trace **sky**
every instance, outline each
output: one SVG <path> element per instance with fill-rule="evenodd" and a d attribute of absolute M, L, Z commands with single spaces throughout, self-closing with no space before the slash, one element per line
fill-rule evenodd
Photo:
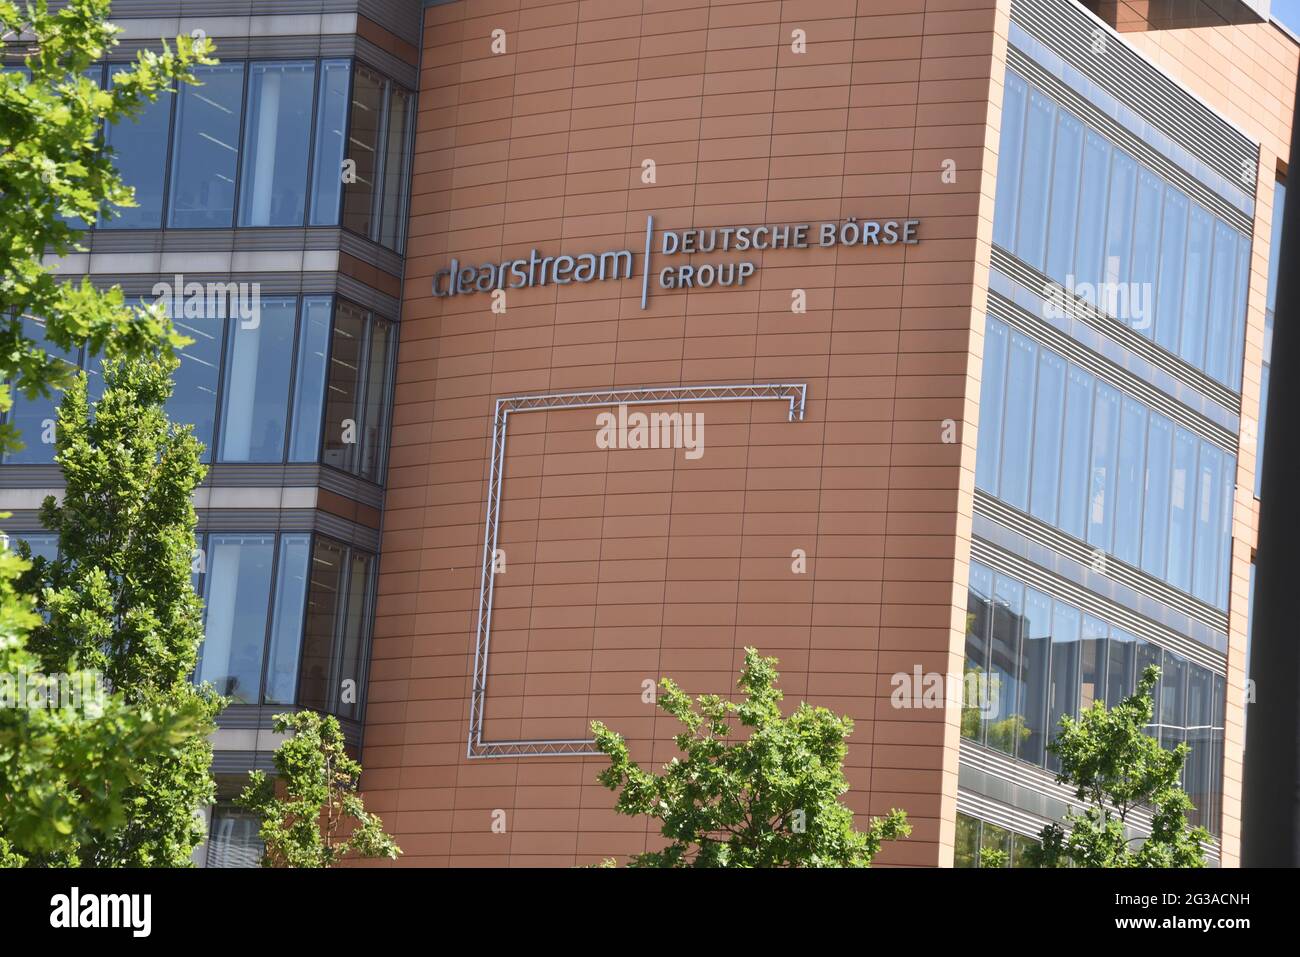
<path fill-rule="evenodd" d="M 1294 32 L 1300 33 L 1300 0 L 1272 0 L 1271 9 L 1272 16 L 1282 22 Z"/>

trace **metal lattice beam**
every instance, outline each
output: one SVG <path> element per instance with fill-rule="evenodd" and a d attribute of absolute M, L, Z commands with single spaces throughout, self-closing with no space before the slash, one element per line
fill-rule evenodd
<path fill-rule="evenodd" d="M 596 755 L 592 740 L 521 740 L 490 742 L 483 739 L 488 667 L 495 576 L 494 569 L 498 538 L 509 415 L 516 413 L 611 406 L 736 401 L 786 401 L 789 405 L 789 422 L 804 421 L 808 386 L 803 383 L 766 383 L 638 388 L 503 397 L 496 400 L 493 424 L 492 451 L 478 613 L 467 755 L 471 758 L 511 757 L 558 755 Z"/>

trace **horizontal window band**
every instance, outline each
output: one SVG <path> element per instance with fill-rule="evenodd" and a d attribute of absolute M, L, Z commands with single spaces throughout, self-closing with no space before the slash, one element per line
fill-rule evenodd
<path fill-rule="evenodd" d="M 1055 819 L 1048 814 L 1049 809 L 1079 808 L 1073 789 L 1057 782 L 1053 773 L 979 745 L 966 739 L 961 740 L 957 812 L 1026 836 L 1037 838 L 1044 824 Z M 1144 837 L 1151 832 L 1151 810 L 1140 806 L 1131 809 L 1128 819 L 1129 831 Z M 1218 838 L 1212 838 L 1203 845 L 1208 856 L 1217 860 L 1220 852 Z M 1006 790 L 1005 796 L 994 796 L 984 792 Z M 1035 804 L 1037 808 L 1021 806 Z"/>
<path fill-rule="evenodd" d="M 1229 181 L 1242 184 L 1244 192 L 1253 198 L 1257 183 L 1259 148 L 1251 139 L 1131 47 L 1120 36 L 1079 5 L 1059 0 L 1012 0 L 1011 21 L 1062 57 L 1065 61 Z M 1097 31 L 1104 31 L 1105 55 L 1098 55 L 1095 49 Z"/>
<path fill-rule="evenodd" d="M 1239 394 L 1217 382 L 1180 358 L 1168 352 L 1157 344 L 1133 331 L 1128 325 L 1095 307 L 1086 300 L 1075 296 L 1046 275 L 1000 247 L 993 246 L 991 266 L 1028 290 L 1041 296 L 1043 290 L 1050 286 L 1058 289 L 1059 303 L 1065 312 L 1079 319 L 1152 365 L 1201 393 L 1234 416 L 1239 416 L 1241 403 Z"/>
<path fill-rule="evenodd" d="M 1240 210 L 1143 140 L 1099 110 L 1096 106 L 1044 70 L 1025 54 L 1014 47 L 1008 47 L 1008 68 L 1018 73 L 1033 86 L 1045 92 L 1059 105 L 1073 113 L 1089 127 L 1107 137 L 1113 143 L 1243 234 L 1249 236 L 1253 229 L 1253 221 Z"/>
<path fill-rule="evenodd" d="M 995 291 L 988 292 L 988 314 L 1021 332 L 1129 396 L 1136 399 L 1202 438 L 1213 443 L 1236 458 L 1238 446 L 1236 435 L 1187 406 L 1177 401 L 1122 367 L 1086 348 L 1051 325 Z"/>
<path fill-rule="evenodd" d="M 971 554 L 972 560 L 1009 575 L 1089 612 L 1166 650 L 1170 651 L 1226 677 L 1226 654 L 1046 569 L 993 543 L 973 536 Z M 1155 600 L 1225 636 L 1227 631 L 1227 615 L 1110 556 L 1106 555 L 1105 571 L 1100 573 L 1121 585 Z M 977 489 L 974 513 L 1007 528 L 1069 559 L 1090 568 L 1096 550 L 1015 510 Z"/>

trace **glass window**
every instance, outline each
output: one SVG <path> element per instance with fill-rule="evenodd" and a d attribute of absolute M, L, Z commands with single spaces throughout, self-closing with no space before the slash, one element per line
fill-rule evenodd
<path fill-rule="evenodd" d="M 998 164 L 998 187 L 996 193 L 994 220 L 994 242 L 1008 250 L 1013 249 L 1019 192 L 1022 180 L 1020 169 L 1026 105 L 1028 93 L 1025 81 L 1008 70 L 1006 74 Z"/>
<path fill-rule="evenodd" d="M 1204 371 L 1218 382 L 1229 382 L 1229 367 L 1234 351 L 1232 341 L 1237 324 L 1234 305 L 1236 290 L 1236 271 L 1238 247 L 1237 232 L 1221 221 L 1215 219 L 1213 253 L 1210 284 L 1210 300 L 1207 347 L 1205 355 Z"/>
<path fill-rule="evenodd" d="M 1209 777 L 1211 784 L 1206 802 L 1206 809 L 1202 818 L 1204 825 L 1216 834 L 1220 833 L 1221 820 L 1224 743 L 1224 711 L 1226 704 L 1226 679 L 1222 676 L 1215 674 L 1212 678 L 1211 702 L 1214 714 L 1210 742 L 1210 772 Z"/>
<path fill-rule="evenodd" d="M 1090 477 L 1087 542 L 1107 552 L 1111 549 L 1111 528 L 1113 523 L 1114 499 L 1117 488 L 1116 465 L 1118 454 L 1120 396 L 1119 390 L 1098 381 L 1094 412 Z"/>
<path fill-rule="evenodd" d="M 1139 172 L 1133 239 L 1132 266 L 1127 280 L 1135 285 L 1131 293 L 1132 327 L 1147 338 L 1152 338 L 1154 334 L 1156 291 L 1159 261 L 1161 217 L 1165 184 L 1157 176 L 1144 168 Z"/>
<path fill-rule="evenodd" d="M 1023 717 L 1026 734 L 1022 735 L 1017 753 L 1019 757 L 1036 765 L 1042 765 L 1045 756 L 1048 685 L 1048 670 L 1052 628 L 1052 600 L 1046 595 L 1028 587 L 1025 596 L 1022 649 L 1020 663 L 1020 701 L 1017 712 Z"/>
<path fill-rule="evenodd" d="M 1165 196 L 1161 241 L 1159 291 L 1156 308 L 1156 341 L 1169 352 L 1177 354 L 1179 345 L 1189 202 L 1186 196 L 1174 187 L 1167 186 Z"/>
<path fill-rule="evenodd" d="M 136 206 L 118 209 L 112 218 L 101 217 L 98 228 L 160 228 L 162 224 L 166 166 L 174 93 L 161 92 L 154 103 L 144 103 L 137 117 L 105 126 L 105 144 L 114 150 L 114 164 L 124 184 L 134 189 Z M 110 81 L 132 65 L 110 65 Z"/>
<path fill-rule="evenodd" d="M 1079 710 L 1084 710 L 1090 707 L 1098 700 L 1104 697 L 1106 680 L 1106 647 L 1109 628 L 1105 622 L 1095 616 L 1084 614 L 1082 620 L 1082 626 L 1079 657 L 1080 669 Z"/>
<path fill-rule="evenodd" d="M 260 819 L 251 813 L 241 809 L 218 805 L 212 808 L 212 817 L 204 866 L 211 868 L 237 868 L 256 867 L 260 865 L 264 846 L 259 836 Z"/>
<path fill-rule="evenodd" d="M 371 237 L 375 234 L 377 185 L 380 174 L 380 138 L 382 129 L 386 82 L 378 74 L 358 65 L 354 78 L 347 158 L 356 164 L 345 188 L 343 215 L 343 225 L 364 236 Z"/>
<path fill-rule="evenodd" d="M 1162 688 L 1160 704 L 1161 745 L 1171 751 L 1184 741 L 1185 736 L 1186 674 L 1186 663 L 1183 658 L 1164 650 L 1161 683 Z"/>
<path fill-rule="evenodd" d="M 1233 353 L 1229 370 L 1229 380 L 1227 384 L 1236 391 L 1241 389 L 1243 370 L 1244 335 L 1249 281 L 1251 266 L 1251 238 L 1240 234 L 1238 241 L 1237 285 L 1233 306 L 1234 312 Z M 1271 353 L 1271 334 L 1270 332 L 1269 345 L 1265 354 L 1266 360 Z M 1268 309 L 1265 313 L 1271 317 L 1272 310 Z"/>
<path fill-rule="evenodd" d="M 1140 680 L 1147 668 L 1152 665 L 1162 669 L 1162 653 L 1161 649 L 1147 642 L 1138 640 L 1135 656 L 1135 671 L 1136 679 Z M 1150 723 L 1145 728 L 1146 733 L 1154 737 L 1158 737 L 1158 728 L 1156 724 L 1160 719 L 1160 694 L 1163 681 L 1163 670 L 1161 676 L 1152 690 L 1152 710 L 1153 716 Z"/>
<path fill-rule="evenodd" d="M 242 156 L 240 226 L 299 226 L 303 224 L 306 203 L 308 154 L 311 137 L 316 64 L 312 61 L 256 62 L 249 65 L 249 109 Z"/>
<path fill-rule="evenodd" d="M 1015 711 L 1019 698 L 1018 682 L 1021 629 L 1023 618 L 1024 586 L 1000 573 L 995 578 L 995 588 L 988 682 L 979 695 L 984 727 L 983 737 L 988 746 L 1008 754 L 1015 755 L 1022 728 L 1022 721 Z"/>
<path fill-rule="evenodd" d="M 1223 473 L 1221 482 L 1222 498 L 1219 515 L 1219 546 L 1220 550 L 1218 582 L 1218 592 L 1216 606 L 1224 610 L 1228 610 L 1231 582 L 1232 527 L 1236 486 L 1236 460 L 1232 455 L 1223 454 Z"/>
<path fill-rule="evenodd" d="M 10 383 L 11 408 L 5 415 L 5 421 L 18 432 L 24 444 L 22 449 L 5 453 L 4 464 L 49 464 L 55 461 L 57 430 L 57 409 L 62 400 L 63 393 L 59 390 L 51 390 L 49 395 L 28 398 Z M 45 321 L 24 317 L 20 320 L 23 335 L 43 348 L 48 355 L 75 370 L 78 364 L 76 353 L 61 348 L 47 340 Z"/>
<path fill-rule="evenodd" d="M 976 868 L 978 859 L 980 820 L 958 813 L 956 825 L 956 836 L 954 860 L 954 866 L 960 868 Z"/>
<path fill-rule="evenodd" d="M 288 395 L 293 353 L 296 304 L 295 299 L 262 299 L 254 321 L 236 316 L 229 320 L 225 369 L 224 413 L 220 441 L 220 460 L 226 462 L 281 462 L 283 458 L 287 419 Z"/>
<path fill-rule="evenodd" d="M 1209 826 L 1203 813 L 1207 805 L 1209 792 L 1218 785 L 1209 778 L 1210 767 L 1209 756 L 1212 731 L 1211 673 L 1189 662 L 1187 685 L 1186 738 L 1190 750 L 1184 770 L 1184 788 L 1194 806 L 1194 811 L 1187 816 L 1191 825 Z"/>
<path fill-rule="evenodd" d="M 1153 413 L 1150 417 L 1147 450 L 1147 466 L 1145 507 L 1143 519 L 1142 570 L 1161 579 L 1165 577 L 1171 484 L 1173 424 L 1163 416 Z"/>
<path fill-rule="evenodd" d="M 1059 109 L 1057 118 L 1056 141 L 1053 163 L 1051 204 L 1046 262 L 1046 273 L 1057 282 L 1065 283 L 1073 268 L 1076 236 L 1084 125 L 1065 109 Z"/>
<path fill-rule="evenodd" d="M 1114 707 L 1126 698 L 1132 695 L 1136 687 L 1135 669 L 1137 645 L 1135 636 L 1118 628 L 1111 628 L 1108 654 L 1107 677 L 1105 700 L 1108 707 Z"/>
<path fill-rule="evenodd" d="M 979 680 L 988 673 L 988 644 L 992 618 L 992 573 L 982 566 L 972 563 L 969 574 L 967 628 L 965 647 L 966 658 L 963 679 L 963 711 L 961 725 L 962 736 L 982 740 L 982 728 L 977 707 L 979 701 L 972 701 L 972 681 Z"/>
<path fill-rule="evenodd" d="M 325 712 L 334 699 L 334 695 L 330 693 L 334 683 L 331 671 L 335 638 L 343 612 L 342 606 L 346 555 L 346 549 L 339 544 L 318 538 L 313 549 L 306 625 L 303 637 L 298 704 L 302 707 Z"/>
<path fill-rule="evenodd" d="M 1033 471 L 1030 510 L 1033 515 L 1050 524 L 1055 524 L 1057 516 L 1057 495 L 1060 482 L 1060 460 L 1062 445 L 1062 422 L 1065 404 L 1066 361 L 1048 349 L 1039 349 L 1038 377 L 1033 430 Z"/>
<path fill-rule="evenodd" d="M 1008 333 L 1006 326 L 989 317 L 986 321 L 986 333 L 980 408 L 980 420 L 977 455 L 976 484 L 981 489 L 996 494 L 1003 436 L 1002 411 L 1006 371 Z"/>
<path fill-rule="evenodd" d="M 354 552 L 350 558 L 346 610 L 338 676 L 334 684 L 334 712 L 342 717 L 357 718 L 360 713 L 360 697 L 364 680 L 364 646 L 366 638 L 373 562 L 370 556 Z"/>
<path fill-rule="evenodd" d="M 1198 205 L 1192 203 L 1188 241 L 1179 354 L 1185 361 L 1199 368 L 1204 365 L 1205 349 L 1206 315 L 1211 267 L 1211 252 L 1213 233 L 1213 217 Z"/>
<path fill-rule="evenodd" d="M 1196 531 L 1192 593 L 1201 600 L 1211 604 L 1216 604 L 1219 596 L 1218 575 L 1221 560 L 1220 535 L 1221 527 L 1219 511 L 1222 506 L 1223 455 L 1218 448 L 1208 443 L 1201 443 L 1196 494 Z"/>
<path fill-rule="evenodd" d="M 387 437 L 388 375 L 391 348 L 394 343 L 393 325 L 372 317 L 366 367 L 366 381 L 361 438 L 359 475 L 378 484 L 383 478 L 383 460 Z"/>
<path fill-rule="evenodd" d="M 310 220 L 312 225 L 338 225 L 341 200 L 351 64 L 348 60 L 332 60 L 321 63 L 322 76 L 317 107 L 315 151 L 313 159 L 313 180 L 312 203 Z"/>
<path fill-rule="evenodd" d="M 205 587 L 205 637 L 198 670 L 199 682 L 211 682 L 219 693 L 238 703 L 258 703 L 260 691 L 275 540 L 274 535 L 245 535 L 213 534 L 209 536 Z"/>
<path fill-rule="evenodd" d="M 357 461 L 356 448 L 361 439 L 358 418 L 359 401 L 363 386 L 362 379 L 366 324 L 366 311 L 350 303 L 340 301 L 336 307 L 330 357 L 330 367 L 325 420 L 324 463 L 346 471 L 355 471 Z"/>
<path fill-rule="evenodd" d="M 166 406 L 166 412 L 173 421 L 193 425 L 196 438 L 204 445 L 203 461 L 210 461 L 217 406 L 217 395 L 225 320 L 218 317 L 193 318 L 172 316 L 176 331 L 191 339 L 191 343 L 178 350 L 180 363 L 174 377 L 174 391 Z"/>
<path fill-rule="evenodd" d="M 1092 376 L 1071 364 L 1067 376 L 1067 391 L 1064 436 L 1068 437 L 1063 446 L 1062 470 L 1060 500 L 1060 529 L 1082 540 L 1085 534 L 1085 520 L 1088 516 L 1089 462 L 1093 390 Z"/>
<path fill-rule="evenodd" d="M 1006 864 L 1003 866 L 1009 866 L 1011 850 L 1011 832 L 1004 828 L 984 821 L 981 828 L 981 854 L 991 850 L 1001 852 L 1005 857 Z"/>
<path fill-rule="evenodd" d="M 265 703 L 291 705 L 295 703 L 298 679 L 299 656 L 305 618 L 305 604 L 310 568 L 310 536 L 306 534 L 285 534 L 281 538 L 276 576 L 275 602 L 271 627 L 270 650 L 264 697 Z"/>
<path fill-rule="evenodd" d="M 1095 132 L 1087 130 L 1085 138 L 1080 208 L 1085 211 L 1079 222 L 1076 256 L 1075 282 L 1087 284 L 1083 291 L 1091 293 L 1085 297 L 1095 306 L 1102 306 L 1094 290 L 1105 280 L 1103 257 L 1104 251 L 1104 211 L 1107 207 L 1109 169 L 1112 149 L 1109 143 Z"/>
<path fill-rule="evenodd" d="M 1054 603 L 1053 616 L 1050 681 L 1048 705 L 1048 741 L 1053 740 L 1060 729 L 1060 718 L 1066 715 L 1076 716 L 1078 710 L 1079 670 L 1080 612 L 1058 601 Z M 1054 755 L 1048 754 L 1047 767 L 1054 771 L 1059 770 L 1059 759 Z"/>
<path fill-rule="evenodd" d="M 333 301 L 328 297 L 308 297 L 303 300 L 301 327 L 298 344 L 298 356 L 294 390 L 293 428 L 290 440 L 289 460 L 293 462 L 317 462 L 320 455 L 320 433 L 325 397 L 327 362 Z"/>
<path fill-rule="evenodd" d="M 173 144 L 169 225 L 174 227 L 191 228 L 230 227 L 233 219 L 244 82 L 244 64 L 238 63 L 194 68 L 202 86 L 182 86 L 178 104 Z"/>
<path fill-rule="evenodd" d="M 1116 557 L 1131 566 L 1138 567 L 1141 561 L 1140 538 L 1143 516 L 1143 488 L 1146 475 L 1145 464 L 1145 447 L 1148 429 L 1146 407 L 1125 395 L 1122 402 L 1117 480 L 1115 492 L 1115 516 L 1113 549 Z"/>
<path fill-rule="evenodd" d="M 1196 466 L 1198 440 L 1190 432 L 1180 427 L 1175 429 L 1173 461 L 1167 579 L 1170 584 L 1183 591 L 1190 592 L 1194 527 L 1194 503 L 1197 477 Z"/>
<path fill-rule="evenodd" d="M 57 534 L 20 532 L 9 533 L 0 528 L 0 552 L 8 550 L 16 555 L 20 544 L 26 544 L 32 558 L 43 558 L 50 561 L 57 559 L 59 542 Z"/>
<path fill-rule="evenodd" d="M 1020 179 L 1021 191 L 1015 252 L 1022 259 L 1039 270 L 1044 268 L 1047 218 L 1047 203 L 1051 169 L 1053 130 L 1056 110 L 1053 101 L 1034 89 L 1030 95 L 1024 151 L 1023 170 Z"/>
<path fill-rule="evenodd" d="M 383 204 L 379 242 L 390 249 L 401 251 L 404 245 L 404 229 L 407 192 L 407 164 L 409 131 L 413 122 L 413 96 L 404 90 L 392 85 L 390 92 L 386 135 L 387 145 L 384 159 Z"/>
<path fill-rule="evenodd" d="M 1007 503 L 1023 511 L 1028 508 L 1032 444 L 1034 436 L 1033 422 L 1035 371 L 1037 363 L 1037 348 L 1033 341 L 1020 333 L 1012 331 L 1010 339 L 1009 362 L 1007 376 L 1007 395 L 1004 413 L 1003 438 L 1003 449 L 999 495 Z"/>
<path fill-rule="evenodd" d="M 1022 868 L 1033 867 L 1030 857 L 1030 851 L 1039 846 L 1039 841 L 1031 837 L 1012 832 L 1012 856 L 1010 866 L 1016 868 Z"/>
<path fill-rule="evenodd" d="M 1121 150 L 1115 149 L 1113 153 L 1110 186 L 1109 209 L 1107 220 L 1105 259 L 1103 270 L 1107 281 L 1116 284 L 1127 281 L 1131 266 L 1130 252 L 1133 240 L 1136 203 L 1137 163 Z M 1102 305 L 1108 313 L 1130 325 L 1132 324 L 1131 303 L 1108 302 Z"/>

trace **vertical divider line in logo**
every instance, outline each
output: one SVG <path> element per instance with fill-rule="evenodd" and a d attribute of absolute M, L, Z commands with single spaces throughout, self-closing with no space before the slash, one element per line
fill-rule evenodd
<path fill-rule="evenodd" d="M 653 215 L 647 215 L 645 250 L 643 265 L 643 285 L 641 297 L 641 309 L 646 309 L 648 290 L 653 224 Z"/>

